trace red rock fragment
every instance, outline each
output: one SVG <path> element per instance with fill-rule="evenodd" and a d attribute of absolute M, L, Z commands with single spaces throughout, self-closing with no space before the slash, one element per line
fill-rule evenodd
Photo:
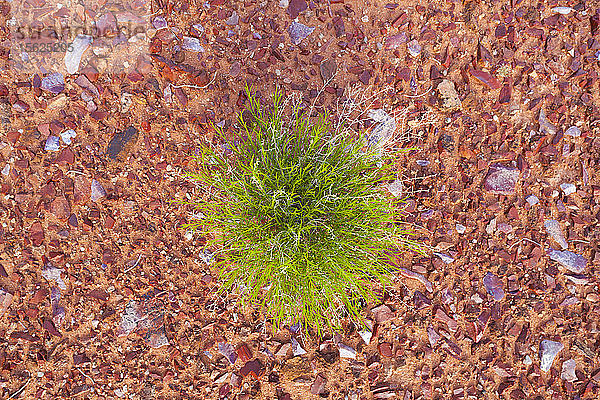
<path fill-rule="evenodd" d="M 498 101 L 501 104 L 505 104 L 510 102 L 512 89 L 511 88 L 510 84 L 506 83 L 505 83 L 500 91 Z"/>
<path fill-rule="evenodd" d="M 264 370 L 262 363 L 259 359 L 254 359 L 256 360 L 248 361 L 240 370 L 240 374 L 244 377 L 251 376 L 257 379 L 263 375 L 265 371 Z"/>
<path fill-rule="evenodd" d="M 505 25 L 501 23 L 501 24 L 498 25 L 495 30 L 495 37 L 498 38 L 502 38 L 506 36 L 507 34 L 507 29 Z"/>
<path fill-rule="evenodd" d="M 77 175 L 74 180 L 74 200 L 76 204 L 81 204 L 86 203 L 90 199 L 91 193 L 91 183 L 89 179 L 85 176 Z"/>
<path fill-rule="evenodd" d="M 435 319 L 445 323 L 450 331 L 455 332 L 458 330 L 458 323 L 453 319 L 448 316 L 441 308 L 437 308 L 436 312 L 435 313 Z"/>
<path fill-rule="evenodd" d="M 35 337 L 28 333 L 24 332 L 19 332 L 15 331 L 10 334 L 10 338 L 17 339 L 26 340 L 30 342 L 36 342 L 40 339 L 36 337 Z"/>
<path fill-rule="evenodd" d="M 33 245 L 37 247 L 38 246 L 39 246 L 43 243 L 44 239 L 44 231 L 42 226 L 40 222 L 36 222 L 31 226 L 30 231 L 30 241 L 31 239 Z"/>
<path fill-rule="evenodd" d="M 13 301 L 14 295 L 11 293 L 2 289 L 0 289 L 0 316 L 1 318 L 8 309 Z"/>
<path fill-rule="evenodd" d="M 74 163 L 75 156 L 73 152 L 70 148 L 66 147 L 59 154 L 55 160 L 56 163 L 61 163 L 69 164 L 69 165 Z"/>
<path fill-rule="evenodd" d="M 109 299 L 109 294 L 104 291 L 105 290 L 99 289 L 93 289 L 87 293 L 88 296 L 105 302 Z"/>
<path fill-rule="evenodd" d="M 327 379 L 321 374 L 318 374 L 311 386 L 310 390 L 313 395 L 317 395 L 325 393 L 325 387 L 327 383 Z"/>
<path fill-rule="evenodd" d="M 487 72 L 478 70 L 470 69 L 469 68 L 469 73 L 474 77 L 480 82 L 489 87 L 492 89 L 497 89 L 501 86 L 499 82 L 494 76 Z"/>
<path fill-rule="evenodd" d="M 39 289 L 38 289 L 33 297 L 30 302 L 32 304 L 36 305 L 42 303 L 50 293 L 48 289 L 47 289 L 43 287 Z"/>
<path fill-rule="evenodd" d="M 305 0 L 290 0 L 289 2 L 287 11 L 291 18 L 292 19 L 296 19 L 301 12 L 305 11 L 308 7 L 308 5 Z"/>
<path fill-rule="evenodd" d="M 56 330 L 56 329 L 51 319 L 45 318 L 42 325 L 44 329 L 45 329 L 51 334 L 58 337 L 62 337 L 62 334 Z"/>
<path fill-rule="evenodd" d="M 240 360 L 243 362 L 246 362 L 250 360 L 252 356 L 252 353 L 247 344 L 243 343 L 237 347 L 236 351 Z"/>
<path fill-rule="evenodd" d="M 10 143 L 14 145 L 15 145 L 21 136 L 21 133 L 17 131 L 12 131 L 7 134 L 7 138 Z"/>
<path fill-rule="evenodd" d="M 392 351 L 392 347 L 389 343 L 385 342 L 384 343 L 380 343 L 377 347 L 380 354 L 385 357 L 392 357 L 393 355 Z"/>
<path fill-rule="evenodd" d="M 57 218 L 62 219 L 67 219 L 70 215 L 71 211 L 70 206 L 67 200 L 64 196 L 57 196 L 52 202 L 50 207 L 51 211 Z"/>
<path fill-rule="evenodd" d="M 359 74 L 359 79 L 364 85 L 368 85 L 372 76 L 372 70 L 366 70 Z"/>
<path fill-rule="evenodd" d="M 379 325 L 380 324 L 383 323 L 393 318 L 394 318 L 394 314 L 387 305 L 381 305 L 371 310 L 375 319 Z"/>

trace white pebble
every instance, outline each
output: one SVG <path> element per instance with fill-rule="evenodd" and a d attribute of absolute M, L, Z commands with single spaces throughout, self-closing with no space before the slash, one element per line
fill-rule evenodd
<path fill-rule="evenodd" d="M 568 183 L 564 183 L 560 185 L 560 186 L 565 195 L 569 195 L 575 193 L 576 191 L 576 186 L 573 184 Z"/>
<path fill-rule="evenodd" d="M 539 199 L 534 195 L 530 195 L 525 198 L 525 199 L 531 206 L 535 205 L 539 203 Z"/>
<path fill-rule="evenodd" d="M 576 126 L 571 126 L 565 131 L 565 135 L 571 136 L 573 137 L 577 137 L 581 136 L 581 129 Z"/>

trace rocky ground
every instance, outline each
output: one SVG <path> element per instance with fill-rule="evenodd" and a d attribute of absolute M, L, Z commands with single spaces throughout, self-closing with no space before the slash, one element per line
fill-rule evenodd
<path fill-rule="evenodd" d="M 599 316 L 600 125 L 599 103 L 600 9 L 599 1 L 409 1 L 398 3 L 353 0 L 201 1 L 63 4 L 41 0 L 1 3 L 2 66 L 0 72 L 0 212 L 0 397 L 28 399 L 405 399 L 600 399 Z M 408 195 L 407 220 L 432 249 L 431 258 L 408 255 L 381 304 L 370 304 L 365 312 L 373 327 L 365 332 L 348 325 L 343 333 L 317 340 L 293 327 L 274 333 L 261 315 L 234 307 L 233 299 L 213 296 L 217 281 L 202 239 L 179 228 L 192 217 L 192 207 L 175 203 L 197 196 L 197 188 L 182 176 L 199 141 L 213 139 L 212 123 L 230 132 L 245 102 L 244 87 L 249 84 L 266 99 L 276 86 L 321 110 L 340 111 L 352 82 L 374 95 L 368 106 L 383 109 L 398 119 L 398 133 L 410 141 L 394 145 L 418 148 L 397 158 Z M 66 60 L 64 50 L 49 57 L 50 67 L 40 67 L 39 51 L 17 47 L 9 34 L 15 16 L 27 9 L 39 21 L 87 21 L 108 32 L 106 40 L 78 38 Z M 117 27 L 132 15 L 145 17 L 151 24 L 136 40 L 118 40 Z"/>

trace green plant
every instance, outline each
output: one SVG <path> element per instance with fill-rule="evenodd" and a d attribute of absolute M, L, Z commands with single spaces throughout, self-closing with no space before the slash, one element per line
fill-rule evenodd
<path fill-rule="evenodd" d="M 296 108 L 286 119 L 281 91 L 274 94 L 272 107 L 267 108 L 247 89 L 248 101 L 247 112 L 239 116 L 239 133 L 232 140 L 217 129 L 222 145 L 203 144 L 197 156 L 197 171 L 188 173 L 189 177 L 200 182 L 207 191 L 206 198 L 195 203 L 201 218 L 184 226 L 210 238 L 208 245 L 217 247 L 218 265 L 223 282 L 220 291 L 237 291 L 242 304 L 258 305 L 272 317 L 276 328 L 284 322 L 299 322 L 322 334 L 324 327 L 339 328 L 343 316 L 362 324 L 360 299 L 368 301 L 375 299 L 373 283 L 389 284 L 395 251 L 407 249 L 421 250 L 419 244 L 411 239 L 409 231 L 400 226 L 394 205 L 379 185 L 393 178 L 386 163 L 378 167 L 372 152 L 357 138 L 351 135 L 331 133 L 329 115 L 321 115 L 314 121 Z"/>

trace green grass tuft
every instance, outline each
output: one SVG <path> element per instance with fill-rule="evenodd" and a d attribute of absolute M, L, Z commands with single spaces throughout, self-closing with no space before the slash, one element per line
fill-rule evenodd
<path fill-rule="evenodd" d="M 407 249 L 420 250 L 419 244 L 411 239 L 409 231 L 401 227 L 393 203 L 379 185 L 394 178 L 385 163 L 378 168 L 373 152 L 365 150 L 363 142 L 351 135 L 333 134 L 328 115 L 321 115 L 314 123 L 304 114 L 295 109 L 292 117 L 285 117 L 281 91 L 273 95 L 273 104 L 266 109 L 248 89 L 248 113 L 239 116 L 239 133 L 234 140 L 228 140 L 218 131 L 224 143 L 220 145 L 204 144 L 196 158 L 198 167 L 189 177 L 200 182 L 209 193 L 208 198 L 195 203 L 202 218 L 185 226 L 211 238 L 207 245 L 218 247 L 218 266 L 223 283 L 220 290 L 237 292 L 242 305 L 259 306 L 272 318 L 276 329 L 282 324 L 298 322 L 320 334 L 328 327 L 334 329 L 340 328 L 342 317 L 361 324 L 361 302 L 375 300 L 374 283 L 388 285 L 395 252 Z"/>

